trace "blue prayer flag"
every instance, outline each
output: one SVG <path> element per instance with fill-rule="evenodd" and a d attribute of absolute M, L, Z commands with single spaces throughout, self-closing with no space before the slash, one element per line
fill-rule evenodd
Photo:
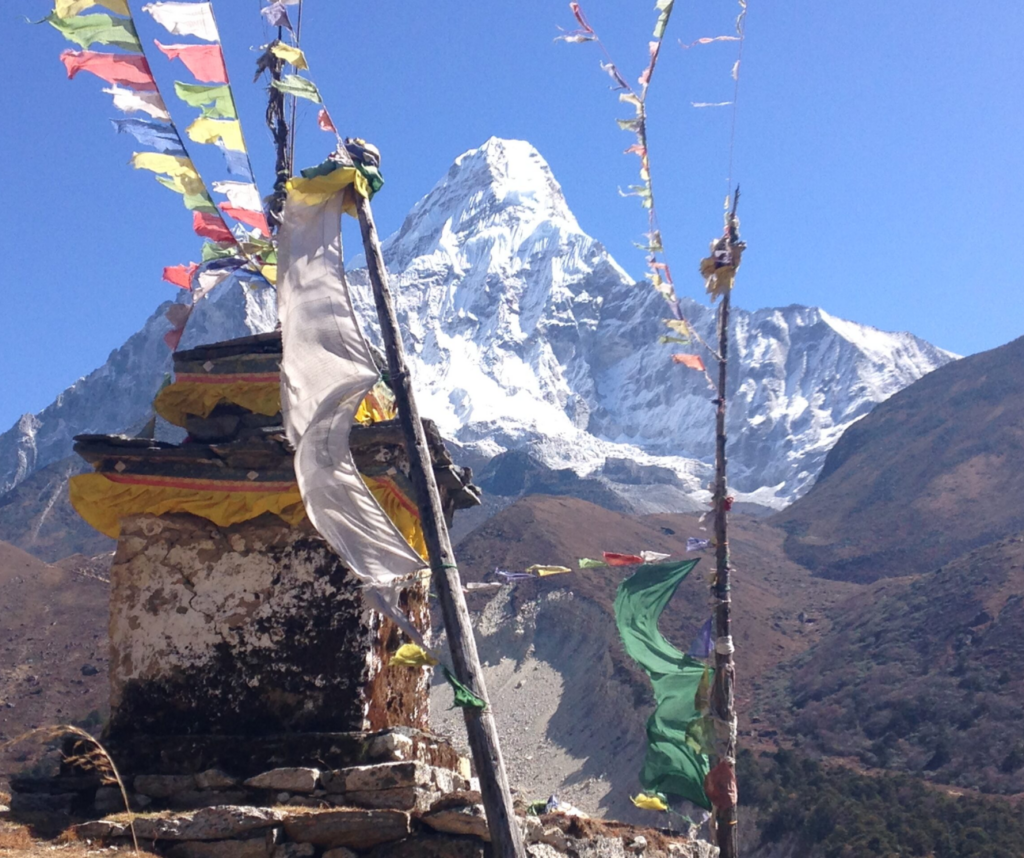
<path fill-rule="evenodd" d="M 175 156 L 182 156 L 186 155 L 181 139 L 174 125 L 162 122 L 137 118 L 111 119 L 118 132 L 131 134 L 141 144 L 151 148 L 158 152 Z"/>

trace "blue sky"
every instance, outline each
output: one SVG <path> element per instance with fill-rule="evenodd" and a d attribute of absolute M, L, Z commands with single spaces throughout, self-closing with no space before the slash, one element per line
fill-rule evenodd
<path fill-rule="evenodd" d="M 1020 225 L 1024 193 L 1024 5 L 1018 2 L 750 0 L 737 118 L 733 173 L 743 186 L 741 217 L 748 246 L 735 300 L 746 309 L 804 303 L 887 330 L 907 330 L 964 355 L 990 348 L 1023 334 Z M 565 0 L 517 0 L 505 3 L 306 0 L 304 45 L 314 77 L 344 134 L 366 137 L 381 148 L 387 185 L 373 204 L 382 234 L 398 229 L 407 210 L 442 177 L 455 156 L 494 135 L 530 140 L 548 160 L 583 228 L 606 245 L 628 272 L 641 277 L 644 257 L 632 245 L 646 229 L 643 211 L 616 191 L 635 180 L 635 158 L 620 153 L 632 140 L 613 123 L 622 113 L 592 45 L 556 44 L 557 26 L 574 26 Z M 160 280 L 161 267 L 196 259 L 199 243 L 178 198 L 126 165 L 134 141 L 114 133 L 108 119 L 117 116 L 98 79 L 84 73 L 68 82 L 57 55 L 68 46 L 54 29 L 22 23 L 48 13 L 46 0 L 1 0 L 0 41 L 7 79 L 0 93 L 3 280 L 3 334 L 0 338 L 0 430 L 50 402 L 61 389 L 99 365 L 176 289 Z M 731 99 L 735 45 L 725 42 L 683 52 L 676 42 L 729 33 L 737 9 L 733 0 L 681 0 L 675 11 L 649 101 L 652 165 L 666 250 L 681 294 L 700 297 L 697 262 L 718 230 L 728 168 L 730 110 L 692 109 L 690 103 Z M 267 39 L 255 0 L 214 0 L 230 68 L 262 189 L 269 192 L 273 153 L 262 120 L 263 94 L 251 82 L 255 47 Z M 654 0 L 587 0 L 585 9 L 623 73 L 634 79 L 644 65 Z M 321 161 L 329 144 L 310 107 L 300 111 L 299 164 Z M 132 3 L 144 41 L 174 41 Z M 161 83 L 183 75 L 154 50 L 151 62 Z M 217 161 L 205 152 L 195 157 L 212 179 Z M 181 125 L 190 112 L 171 105 Z"/>

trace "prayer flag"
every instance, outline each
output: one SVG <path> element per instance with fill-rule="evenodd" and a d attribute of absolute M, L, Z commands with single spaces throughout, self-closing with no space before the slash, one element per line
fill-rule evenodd
<path fill-rule="evenodd" d="M 201 249 L 201 259 L 203 263 L 221 259 L 234 258 L 237 251 L 237 244 L 233 237 L 231 243 L 220 244 L 210 241 L 204 242 Z"/>
<path fill-rule="evenodd" d="M 701 538 L 689 537 L 686 544 L 686 551 L 696 551 L 703 550 L 709 547 L 710 543 L 710 540 Z"/>
<path fill-rule="evenodd" d="M 156 91 L 157 87 L 149 66 L 144 56 L 134 55 L 111 54 L 88 51 L 77 52 L 68 50 L 60 54 L 60 59 L 66 67 L 68 79 L 72 79 L 81 71 L 88 71 L 109 83 L 122 84 L 134 90 Z"/>
<path fill-rule="evenodd" d="M 218 85 L 190 84 L 176 81 L 174 85 L 176 94 L 180 100 L 193 107 L 202 109 L 202 116 L 211 118 L 230 119 L 238 119 L 230 87 L 224 84 Z"/>
<path fill-rule="evenodd" d="M 674 363 L 681 364 L 687 367 L 701 372 L 705 371 L 705 366 L 702 359 L 699 355 L 687 354 L 674 354 L 672 357 Z"/>
<path fill-rule="evenodd" d="M 142 10 L 150 14 L 153 18 L 173 35 L 192 35 L 209 42 L 219 42 L 219 36 L 210 2 L 154 2 L 143 6 Z"/>
<path fill-rule="evenodd" d="M 114 106 L 126 113 L 144 112 L 157 120 L 171 121 L 171 117 L 159 93 L 143 91 L 139 92 L 116 86 L 109 88 L 104 88 L 102 92 L 113 95 Z"/>
<path fill-rule="evenodd" d="M 213 190 L 227 196 L 231 206 L 260 212 L 264 206 L 256 184 L 230 181 L 219 181 L 212 184 Z"/>
<path fill-rule="evenodd" d="M 186 130 L 187 135 L 195 142 L 203 144 L 212 144 L 220 141 L 229 150 L 240 152 L 246 152 L 239 120 L 223 120 L 206 117 L 199 117 Z"/>
<path fill-rule="evenodd" d="M 228 84 L 228 78 L 222 49 L 220 45 L 189 45 L 183 44 L 165 45 L 155 40 L 156 47 L 171 60 L 180 59 L 197 80 L 209 83 Z"/>
<path fill-rule="evenodd" d="M 202 186 L 199 176 L 192 163 L 187 157 L 161 153 L 145 152 L 134 153 L 129 163 L 136 169 L 143 169 L 173 177 L 180 177 L 187 181 L 197 182 Z"/>
<path fill-rule="evenodd" d="M 631 797 L 632 804 L 641 809 L 665 812 L 670 809 L 661 796 L 641 793 L 635 797 Z"/>
<path fill-rule="evenodd" d="M 308 65 L 305 56 L 300 48 L 277 41 L 270 48 L 270 52 L 275 56 L 284 61 L 291 64 L 295 69 L 300 70 L 308 69 Z"/>
<path fill-rule="evenodd" d="M 268 25 L 282 27 L 292 30 L 292 25 L 289 19 L 284 3 L 279 0 L 275 0 L 272 4 L 261 10 L 261 14 L 266 18 Z"/>
<path fill-rule="evenodd" d="M 130 17 L 130 13 L 126 0 L 55 0 L 54 12 L 58 17 L 66 18 L 75 16 L 86 9 L 98 5 L 118 14 Z"/>
<path fill-rule="evenodd" d="M 306 99 L 318 104 L 322 103 L 321 95 L 313 82 L 298 75 L 288 74 L 281 79 L 272 81 L 272 86 L 282 92 L 298 97 Z"/>
<path fill-rule="evenodd" d="M 613 553 L 607 552 L 603 552 L 603 557 L 609 566 L 628 566 L 641 565 L 645 562 L 642 556 Z"/>
<path fill-rule="evenodd" d="M 199 266 L 196 262 L 187 264 L 164 268 L 162 279 L 185 290 L 191 290 L 191 284 L 192 278 Z"/>
<path fill-rule="evenodd" d="M 485 701 L 479 697 L 470 689 L 461 683 L 449 668 L 443 666 L 443 672 L 446 680 L 452 688 L 454 692 L 454 702 L 453 706 L 465 709 L 471 709 L 477 711 L 484 711 L 487 707 Z"/>
<path fill-rule="evenodd" d="M 519 572 L 496 569 L 494 570 L 494 574 L 506 582 L 521 580 L 532 579 L 536 577 L 535 575 L 525 572 Z"/>
<path fill-rule="evenodd" d="M 174 126 L 170 124 L 135 118 L 115 119 L 110 120 L 119 133 L 128 133 L 134 136 L 139 143 L 154 148 L 157 152 L 179 156 L 186 156 L 179 136 Z"/>
<path fill-rule="evenodd" d="M 326 109 L 322 107 L 318 114 L 318 125 L 321 130 L 337 133 L 337 131 Z"/>
<path fill-rule="evenodd" d="M 701 627 L 688 652 L 688 655 L 694 658 L 705 659 L 709 657 L 713 649 L 712 631 L 713 621 L 710 617 Z"/>
<path fill-rule="evenodd" d="M 234 207 L 227 203 L 221 203 L 217 205 L 220 210 L 235 220 L 259 230 L 266 237 L 270 237 L 270 229 L 265 215 L 262 211 L 255 211 L 243 208 Z"/>
<path fill-rule="evenodd" d="M 709 770 L 709 759 L 688 743 L 688 728 L 702 716 L 695 706 L 695 696 L 705 670 L 703 663 L 680 652 L 665 639 L 658 629 L 659 618 L 681 583 L 698 562 L 698 560 L 643 565 L 619 586 L 614 607 L 617 628 L 626 651 L 648 675 L 652 683 L 656 706 L 647 723 L 648 744 L 639 782 L 649 794 L 658 792 L 679 795 L 707 809 L 710 803 L 704 789 L 704 780 Z"/>
<path fill-rule="evenodd" d="M 439 663 L 437 659 L 432 656 L 419 646 L 412 643 L 401 645 L 388 662 L 392 665 L 416 668 L 423 667 L 432 667 Z"/>
<path fill-rule="evenodd" d="M 641 558 L 647 563 L 654 563 L 670 558 L 671 554 L 650 551 L 641 551 L 640 554 Z"/>
<path fill-rule="evenodd" d="M 44 20 L 60 32 L 68 40 L 76 44 L 81 48 L 89 48 L 92 44 L 111 45 L 133 52 L 142 53 L 142 47 L 131 19 L 116 18 L 108 14 L 96 14 L 67 18 L 59 17 L 56 13 L 52 13 Z"/>
<path fill-rule="evenodd" d="M 552 575 L 569 573 L 573 570 L 567 567 L 554 565 L 540 565 L 536 564 L 526 568 L 526 572 L 535 574 L 542 577 Z"/>
<path fill-rule="evenodd" d="M 598 560 L 587 558 L 580 558 L 578 561 L 578 565 L 580 569 L 591 568 L 603 568 L 608 566 L 608 564 L 602 560 Z"/>
<path fill-rule="evenodd" d="M 216 242 L 234 242 L 234 236 L 228 228 L 219 214 L 211 214 L 195 211 L 193 215 L 193 228 L 197 235 L 210 239 Z"/>
<path fill-rule="evenodd" d="M 247 154 L 244 152 L 233 151 L 227 148 L 222 141 L 216 141 L 216 145 L 221 151 L 224 156 L 227 170 L 230 175 L 245 177 L 251 180 L 253 179 L 251 168 L 249 164 Z"/>

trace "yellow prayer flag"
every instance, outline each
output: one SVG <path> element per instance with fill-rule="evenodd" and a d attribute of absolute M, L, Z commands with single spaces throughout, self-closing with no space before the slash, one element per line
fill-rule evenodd
<path fill-rule="evenodd" d="M 126 0 L 55 0 L 54 14 L 61 18 L 67 18 L 76 16 L 86 9 L 99 5 L 117 14 L 131 17 Z"/>
<path fill-rule="evenodd" d="M 669 809 L 663 800 L 657 796 L 645 794 L 641 794 L 631 798 L 632 803 L 636 806 L 641 809 L 656 811 L 667 812 Z"/>
<path fill-rule="evenodd" d="M 437 665 L 438 661 L 416 644 L 409 643 L 402 646 L 395 652 L 390 661 L 390 665 L 395 665 L 415 668 L 422 667 L 428 667 Z"/>
<path fill-rule="evenodd" d="M 273 55 L 292 65 L 296 70 L 304 70 L 308 69 L 308 65 L 302 49 L 279 42 L 271 46 L 270 50 Z"/>
<path fill-rule="evenodd" d="M 327 174 L 310 178 L 292 178 L 287 184 L 289 201 L 297 204 L 309 206 L 321 205 L 337 193 L 342 192 L 351 195 L 351 188 L 364 197 L 369 197 L 370 191 L 367 179 L 354 167 L 341 167 Z M 347 198 L 344 207 L 346 213 L 355 216 L 354 200 Z"/>
<path fill-rule="evenodd" d="M 187 135 L 194 141 L 201 144 L 214 144 L 220 139 L 228 150 L 240 152 L 246 152 L 240 123 L 237 119 L 227 120 L 200 116 L 186 130 Z"/>
<path fill-rule="evenodd" d="M 262 266 L 260 272 L 265 279 L 272 285 L 276 285 L 278 274 L 278 266 L 275 264 L 267 264 Z"/>
<path fill-rule="evenodd" d="M 138 152 L 133 154 L 130 163 L 135 169 L 143 169 L 173 177 L 183 177 L 199 181 L 199 176 L 189 158 L 154 152 Z"/>
<path fill-rule="evenodd" d="M 529 566 L 525 571 L 535 574 L 539 576 L 544 576 L 568 573 L 572 571 L 570 568 L 562 566 L 546 565 L 538 565 Z"/>

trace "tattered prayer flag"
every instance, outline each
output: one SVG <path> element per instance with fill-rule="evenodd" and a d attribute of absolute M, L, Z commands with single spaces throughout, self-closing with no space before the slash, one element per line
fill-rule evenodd
<path fill-rule="evenodd" d="M 195 167 L 187 157 L 161 153 L 145 152 L 134 153 L 129 163 L 136 169 L 142 169 L 175 177 L 179 177 L 196 182 L 201 186 L 201 181 Z"/>
<path fill-rule="evenodd" d="M 408 643 L 401 646 L 392 656 L 389 663 L 393 665 L 415 668 L 436 666 L 439 661 L 417 645 L 412 643 Z"/>
<path fill-rule="evenodd" d="M 692 551 L 704 550 L 710 546 L 710 540 L 701 538 L 691 537 L 687 537 L 686 550 L 687 552 Z"/>
<path fill-rule="evenodd" d="M 204 242 L 201 248 L 201 258 L 204 264 L 211 261 L 234 258 L 237 251 L 237 244 L 233 237 L 230 243 L 218 243 L 210 241 Z"/>
<path fill-rule="evenodd" d="M 171 117 L 159 93 L 155 92 L 138 92 L 117 86 L 109 88 L 104 88 L 103 92 L 113 96 L 114 107 L 126 113 L 143 112 L 158 120 L 170 121 Z"/>
<path fill-rule="evenodd" d="M 68 79 L 72 79 L 81 71 L 87 71 L 110 83 L 123 85 L 135 90 L 155 91 L 157 86 L 145 57 L 140 55 L 111 54 L 88 51 L 77 52 L 68 50 L 62 53 L 59 58 L 66 67 Z"/>
<path fill-rule="evenodd" d="M 454 691 L 454 707 L 482 711 L 486 709 L 486 703 L 471 690 L 461 683 L 455 676 L 449 668 L 443 666 L 443 672 L 447 681 Z"/>
<path fill-rule="evenodd" d="M 206 295 L 219 284 L 227 280 L 237 273 L 242 261 L 236 258 L 217 260 L 204 264 L 194 278 L 194 292 L 196 302 Z"/>
<path fill-rule="evenodd" d="M 670 557 L 670 554 L 651 551 L 643 551 L 639 553 L 645 563 L 655 563 L 666 559 Z"/>
<path fill-rule="evenodd" d="M 64 18 L 76 16 L 84 10 L 98 5 L 118 14 L 130 17 L 131 14 L 127 4 L 127 0 L 55 0 L 54 14 Z"/>
<path fill-rule="evenodd" d="M 477 592 L 491 592 L 502 588 L 503 584 L 500 582 L 468 582 L 463 588 L 464 592 L 470 593 Z"/>
<path fill-rule="evenodd" d="M 603 552 L 603 557 L 609 566 L 629 566 L 642 565 L 645 559 L 638 555 L 632 555 L 607 552 Z"/>
<path fill-rule="evenodd" d="M 284 27 L 290 30 L 293 29 L 285 7 L 286 3 L 276 0 L 272 3 L 261 10 L 261 14 L 266 18 L 268 25 L 273 26 Z"/>
<path fill-rule="evenodd" d="M 230 175 L 238 176 L 253 179 L 252 171 L 248 161 L 246 153 L 233 151 L 227 148 L 220 140 L 216 144 L 224 156 L 227 170 Z"/>
<path fill-rule="evenodd" d="M 724 102 L 713 103 L 695 102 L 691 102 L 691 106 L 695 108 L 708 108 L 729 106 L 733 104 L 732 100 Z"/>
<path fill-rule="evenodd" d="M 219 203 L 218 208 L 230 217 L 237 221 L 259 230 L 266 237 L 270 237 L 270 228 L 263 210 L 255 211 L 243 208 L 234 207 L 227 203 Z"/>
<path fill-rule="evenodd" d="M 685 354 L 674 354 L 672 357 L 673 362 L 701 372 L 705 371 L 705 366 L 702 359 L 699 355 Z"/>
<path fill-rule="evenodd" d="M 216 242 L 225 242 L 234 241 L 234 236 L 224 222 L 222 216 L 196 211 L 193 215 L 193 228 L 196 234 Z"/>
<path fill-rule="evenodd" d="M 192 35 L 209 42 L 218 42 L 219 38 L 211 4 L 207 2 L 154 2 L 143 6 L 142 10 L 150 14 L 153 18 L 173 35 Z"/>
<path fill-rule="evenodd" d="M 598 560 L 587 558 L 580 558 L 578 561 L 578 565 L 580 569 L 591 568 L 604 568 L 608 567 L 608 564 L 602 560 Z"/>
<path fill-rule="evenodd" d="M 187 135 L 194 141 L 201 144 L 212 144 L 219 141 L 229 150 L 240 152 L 246 152 L 239 120 L 222 120 L 205 117 L 199 117 L 186 130 Z"/>
<path fill-rule="evenodd" d="M 542 577 L 546 576 L 569 573 L 573 570 L 568 567 L 553 565 L 540 565 L 536 564 L 526 568 L 526 572 L 535 574 Z"/>
<path fill-rule="evenodd" d="M 709 657 L 713 649 L 713 621 L 710 617 L 701 627 L 697 635 L 691 645 L 687 654 L 694 658 L 705 659 Z"/>
<path fill-rule="evenodd" d="M 202 116 L 211 118 L 230 119 L 238 119 L 230 87 L 224 84 L 218 85 L 190 84 L 176 81 L 174 85 L 176 94 L 180 100 L 193 107 L 202 109 Z"/>
<path fill-rule="evenodd" d="M 185 326 L 192 310 L 192 305 L 180 304 L 173 304 L 165 314 L 165 318 L 171 323 L 171 328 L 163 337 L 165 343 L 171 351 L 176 350 L 179 344 L 183 334 Z"/>
<path fill-rule="evenodd" d="M 173 125 L 166 123 L 134 118 L 110 120 L 118 132 L 131 134 L 137 141 L 143 145 L 151 147 L 158 152 L 178 156 L 185 156 L 186 154 L 177 131 Z"/>
<path fill-rule="evenodd" d="M 318 114 L 318 125 L 321 130 L 336 133 L 338 133 L 326 109 L 322 108 L 321 109 Z"/>
<path fill-rule="evenodd" d="M 189 45 L 183 44 L 165 45 L 154 39 L 157 48 L 171 60 L 180 59 L 197 80 L 209 83 L 228 84 L 228 78 L 222 49 L 220 45 Z"/>
<path fill-rule="evenodd" d="M 228 181 L 220 181 L 212 183 L 212 189 L 227 196 L 231 206 L 256 211 L 262 211 L 263 204 L 257 187 L 251 183 Z"/>
<path fill-rule="evenodd" d="M 524 572 L 508 571 L 499 569 L 495 569 L 494 574 L 498 577 L 507 582 L 521 580 L 534 579 L 536 576 L 530 573 Z"/>
<path fill-rule="evenodd" d="M 184 207 L 189 211 L 216 214 L 218 210 L 214 202 L 206 190 L 202 188 L 195 190 L 188 189 L 183 192 L 179 186 L 183 183 L 179 180 L 169 180 L 162 177 L 157 177 L 157 181 L 169 188 L 181 194 Z"/>
<path fill-rule="evenodd" d="M 60 32 L 68 40 L 76 44 L 81 48 L 88 48 L 93 44 L 110 45 L 138 53 L 142 53 L 142 47 L 131 19 L 116 18 L 108 14 L 96 14 L 67 18 L 59 17 L 56 13 L 52 13 L 44 20 Z"/>
<path fill-rule="evenodd" d="M 270 52 L 275 56 L 284 61 L 291 64 L 295 69 L 300 70 L 308 69 L 308 65 L 306 59 L 302 50 L 296 47 L 277 41 L 270 48 Z"/>
<path fill-rule="evenodd" d="M 313 82 L 298 75 L 288 74 L 281 79 L 272 81 L 272 86 L 283 93 L 306 99 L 318 104 L 322 104 L 322 98 L 317 88 Z"/>
<path fill-rule="evenodd" d="M 632 803 L 637 807 L 641 809 L 654 811 L 667 812 L 669 808 L 665 801 L 663 796 L 643 793 L 631 798 Z"/>
<path fill-rule="evenodd" d="M 680 42 L 680 46 L 685 49 L 692 48 L 699 45 L 704 45 L 722 41 L 740 41 L 739 36 L 719 36 L 715 37 L 706 37 L 700 38 L 689 44 L 684 44 Z"/>
<path fill-rule="evenodd" d="M 200 266 L 196 263 L 190 263 L 187 265 L 181 265 L 170 267 L 164 267 L 163 272 L 162 279 L 185 290 L 191 290 L 191 283 L 192 277 Z"/>

